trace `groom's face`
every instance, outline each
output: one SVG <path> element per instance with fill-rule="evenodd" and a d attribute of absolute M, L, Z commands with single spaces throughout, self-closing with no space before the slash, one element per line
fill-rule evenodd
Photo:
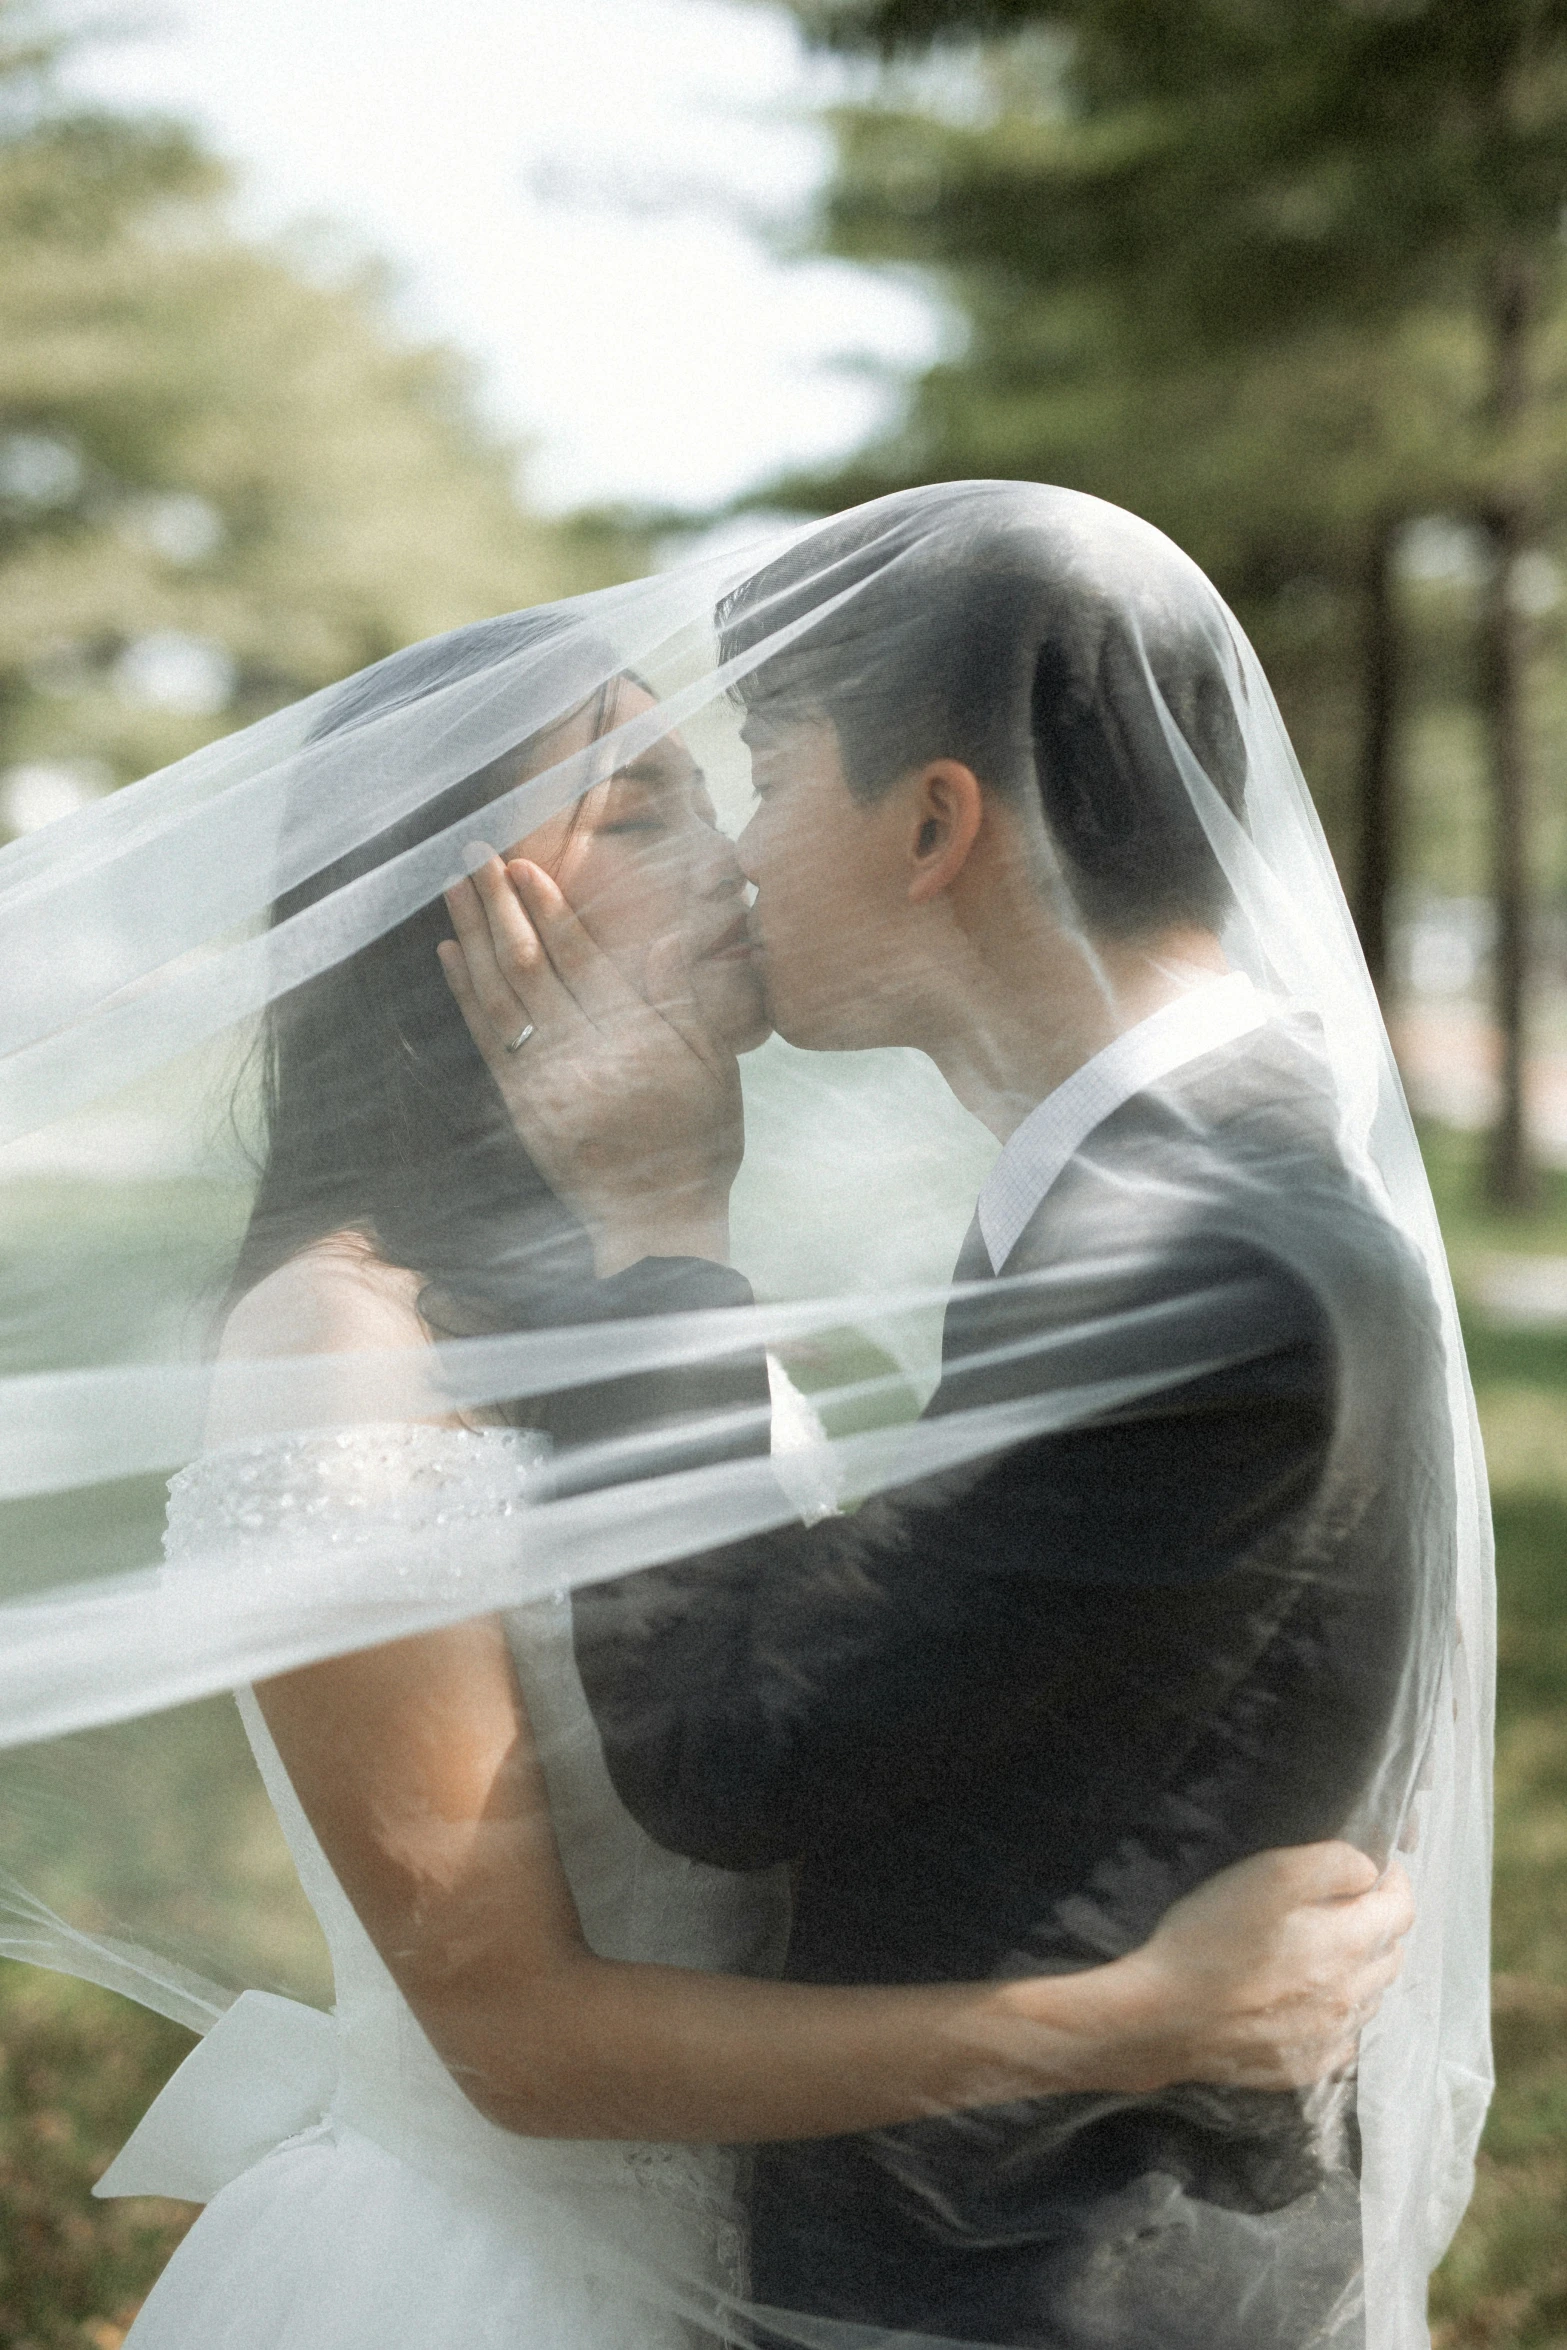
<path fill-rule="evenodd" d="M 817 1050 L 842 1050 L 902 1041 L 897 981 L 903 968 L 908 904 L 907 811 L 897 789 L 868 802 L 856 799 L 847 786 L 836 730 L 827 718 L 775 717 L 763 709 L 748 716 L 743 733 L 751 755 L 757 806 L 737 845 L 741 868 L 756 892 L 751 921 L 769 1015 L 778 1033 L 796 1045 Z"/>

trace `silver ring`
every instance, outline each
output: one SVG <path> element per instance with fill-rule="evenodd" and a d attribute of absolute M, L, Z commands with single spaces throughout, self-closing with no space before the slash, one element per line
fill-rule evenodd
<path fill-rule="evenodd" d="M 528 1022 L 515 1037 L 504 1044 L 504 1050 L 509 1054 L 517 1054 L 535 1033 L 535 1024 Z"/>

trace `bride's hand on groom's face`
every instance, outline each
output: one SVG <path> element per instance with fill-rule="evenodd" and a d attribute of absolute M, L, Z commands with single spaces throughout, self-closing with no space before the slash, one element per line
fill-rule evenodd
<path fill-rule="evenodd" d="M 727 1199 L 744 1147 L 738 1066 L 732 1052 L 714 1042 L 699 1015 L 680 938 L 661 939 L 649 950 L 642 994 L 598 946 L 550 876 L 536 865 L 494 857 L 444 894 L 456 937 L 438 949 L 443 971 L 523 1143 L 553 1190 L 581 1217 L 593 1240 L 597 1270 L 604 1277 L 647 1254 L 727 1256 Z"/>
<path fill-rule="evenodd" d="M 1401 1941 L 1414 1920 L 1409 1877 L 1396 1861 L 1380 1876 L 1367 1856 L 1339 1841 L 1260 1854 L 1219 1873 L 1171 1908 L 1148 1943 L 1121 1964 L 1131 1970 L 1133 2002 L 1147 2006 L 1152 2070 L 1163 2076 L 1146 2087 L 1183 2079 L 1268 2090 L 1303 2087 L 1348 2067 L 1357 2056 L 1360 2033 L 1402 1967 Z"/>

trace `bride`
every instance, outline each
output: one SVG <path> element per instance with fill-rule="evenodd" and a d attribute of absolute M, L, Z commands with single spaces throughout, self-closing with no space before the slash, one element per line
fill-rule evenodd
<path fill-rule="evenodd" d="M 1226 1871 L 1169 1911 L 1145 1946 L 1081 1974 L 851 1990 L 777 1981 L 790 1899 L 786 1872 L 730 1873 L 662 1851 L 619 1805 L 582 1695 L 564 1595 L 299 1667 L 240 1694 L 244 1724 L 333 1960 L 334 2018 L 248 1993 L 192 2055 L 101 2184 L 103 2193 L 177 2192 L 210 2198 L 132 2327 L 133 2350 L 462 2350 L 545 2342 L 554 2350 L 660 2350 L 740 2333 L 746 2284 L 739 2149 L 762 2141 L 830 2136 L 1008 2100 L 1198 2080 L 1268 2091 L 1341 2069 L 1398 1963 L 1408 1884 L 1340 1844 L 1263 1855 Z M 768 1030 L 737 864 L 680 733 L 651 730 L 631 757 L 615 748 L 656 705 L 636 676 L 620 672 L 570 714 L 426 801 L 277 900 L 278 925 L 552 769 L 596 778 L 498 859 L 476 843 L 468 876 L 272 1005 L 265 1040 L 266 1159 L 222 1321 L 219 1362 L 328 1357 L 352 1434 L 259 1436 L 214 1418 L 203 1456 L 172 1481 L 166 1541 L 170 1563 L 295 1527 L 331 1547 L 387 1524 L 456 1547 L 536 1500 L 647 1473 L 650 1445 L 673 1461 L 712 1399 L 702 1360 L 562 1383 L 547 1396 L 383 1426 L 353 1393 L 354 1366 L 481 1336 L 658 1316 L 671 1248 L 711 1262 L 712 1305 L 725 1305 L 725 1237 L 678 1189 L 678 1128 L 698 1116 L 741 1154 L 738 1061 Z M 648 1220 L 594 1211 L 591 1107 L 575 1111 L 572 1180 L 552 1189 L 519 1141 L 499 1086 L 571 1087 L 570 1055 L 529 1061 L 527 1028 L 480 1053 L 469 1034 L 484 938 L 521 888 L 601 950 L 591 1021 L 647 1107 Z M 316 739 L 386 718 L 548 633 L 524 615 L 393 657 L 341 691 Z M 772 1444 L 812 1431 L 810 1408 L 773 1365 Z M 616 1472 L 630 1380 L 643 1452 Z M 767 1397 L 734 1448 L 767 1446 Z"/>

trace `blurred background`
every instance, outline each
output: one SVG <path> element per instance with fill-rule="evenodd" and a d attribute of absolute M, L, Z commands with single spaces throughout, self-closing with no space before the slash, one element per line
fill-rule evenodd
<path fill-rule="evenodd" d="M 0 0 L 0 840 L 24 833 L 410 640 L 480 615 L 643 573 L 717 531 L 742 537 L 908 483 L 978 474 L 1068 482 L 1149 515 L 1207 567 L 1259 646 L 1301 753 L 1393 1031 L 1449 1236 L 1492 1464 L 1503 1598 L 1496 2002 L 1501 2079 L 1473 2210 L 1435 2288 L 1436 2342 L 1508 2350 L 1567 2345 L 1567 232 L 1567 3 L 1545 0 L 479 0 L 439 12 L 402 0 L 207 0 L 105 19 L 62 0 Z M 104 1994 L 0 1968 L 0 2350 L 115 2350 L 184 2219 L 173 2205 L 94 2205 L 87 2189 L 188 2041 Z M 99 1165 L 32 1164 L 23 1145 L 0 1164 L 0 1290 L 62 1245 L 62 1218 L 156 1259 L 157 1238 L 135 1222 L 135 1137 L 121 1136 L 112 1198 Z M 267 1843 L 235 1860 L 288 1912 Z"/>

